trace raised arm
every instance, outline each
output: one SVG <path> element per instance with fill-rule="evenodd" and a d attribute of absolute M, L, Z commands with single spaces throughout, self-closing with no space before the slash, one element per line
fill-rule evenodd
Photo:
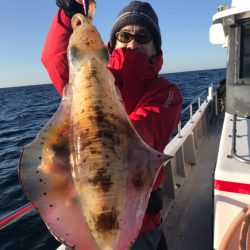
<path fill-rule="evenodd" d="M 41 60 L 47 70 L 52 82 L 61 96 L 64 87 L 68 82 L 69 72 L 67 58 L 67 48 L 72 29 L 70 20 L 72 16 L 76 13 L 84 13 L 82 2 L 82 0 L 56 0 L 56 4 L 58 5 L 59 9 L 53 20 L 46 39 L 42 53 Z"/>

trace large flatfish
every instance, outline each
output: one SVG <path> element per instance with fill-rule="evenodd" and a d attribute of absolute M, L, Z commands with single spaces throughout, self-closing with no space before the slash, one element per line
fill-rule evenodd
<path fill-rule="evenodd" d="M 92 23 L 95 6 L 91 1 L 89 16 L 85 17 L 79 13 L 72 17 L 73 33 L 68 44 L 68 57 L 70 73 L 69 78 L 69 84 L 65 87 L 62 99 L 58 109 L 51 119 L 38 134 L 35 140 L 24 148 L 20 162 L 19 176 L 23 188 L 28 198 L 36 208 L 52 234 L 61 242 L 74 249 L 86 250 L 111 249 L 121 250 L 129 248 L 138 235 L 146 209 L 151 190 L 161 166 L 170 157 L 152 149 L 144 143 L 132 125 L 127 115 L 119 94 L 115 86 L 113 75 L 107 68 L 109 58 L 107 50 L 97 30 Z"/>

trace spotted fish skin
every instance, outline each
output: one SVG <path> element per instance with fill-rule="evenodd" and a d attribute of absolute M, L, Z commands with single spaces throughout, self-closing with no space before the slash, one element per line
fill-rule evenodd
<path fill-rule="evenodd" d="M 24 148 L 20 164 L 19 174 L 22 186 L 27 196 L 37 209 L 50 231 L 58 240 L 74 249 L 85 250 L 121 250 L 128 249 L 136 238 L 140 230 L 153 184 L 159 172 L 161 165 L 170 157 L 154 150 L 144 143 L 132 125 L 127 115 L 119 94 L 115 86 L 113 74 L 107 69 L 108 59 L 108 53 L 99 33 L 92 23 L 95 7 L 94 3 L 90 2 L 88 18 L 78 13 L 72 17 L 73 32 L 68 45 L 69 83 L 65 88 L 60 106 L 50 121 L 41 131 L 33 142 Z"/>
<path fill-rule="evenodd" d="M 68 50 L 72 85 L 71 129 L 70 136 L 71 160 L 72 172 L 75 185 L 80 199 L 81 207 L 90 229 L 97 243 L 105 249 L 112 249 L 117 239 L 122 221 L 123 210 L 125 205 L 125 193 L 127 182 L 128 177 L 126 172 L 128 161 L 124 153 L 128 143 L 126 137 L 128 133 L 133 134 L 134 132 L 132 128 L 127 126 L 127 118 L 114 84 L 114 77 L 107 68 L 108 58 L 107 51 L 95 28 L 91 22 L 83 21 L 84 17 L 79 15 L 72 21 L 74 27 L 74 22 L 82 23 L 76 27 L 70 40 Z"/>

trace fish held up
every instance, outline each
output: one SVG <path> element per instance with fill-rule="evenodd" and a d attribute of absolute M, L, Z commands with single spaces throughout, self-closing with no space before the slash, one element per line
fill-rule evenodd
<path fill-rule="evenodd" d="M 72 17 L 73 32 L 70 39 L 68 49 L 68 59 L 70 72 L 69 79 L 69 84 L 65 87 L 62 99 L 58 109 L 51 119 L 38 134 L 35 140 L 24 148 L 20 162 L 19 176 L 23 189 L 29 200 L 33 203 L 52 234 L 62 243 L 74 249 L 109 250 L 120 250 L 127 249 L 131 246 L 138 235 L 144 217 L 152 187 L 162 165 L 170 157 L 152 149 L 142 140 L 134 128 L 127 115 L 119 94 L 115 86 L 113 75 L 107 68 L 109 58 L 107 49 L 92 21 L 95 8 L 94 2 L 90 2 L 88 18 L 78 13 Z"/>

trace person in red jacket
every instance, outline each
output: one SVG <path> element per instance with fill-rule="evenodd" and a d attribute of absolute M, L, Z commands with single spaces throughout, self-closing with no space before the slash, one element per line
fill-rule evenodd
<path fill-rule="evenodd" d="M 115 83 L 121 93 L 127 113 L 135 128 L 146 143 L 153 148 L 162 152 L 168 142 L 180 119 L 182 100 L 181 94 L 176 85 L 169 82 L 164 78 L 158 75 L 163 63 L 163 59 L 161 47 L 161 34 L 157 15 L 149 3 L 137 1 L 132 1 L 122 9 L 113 25 L 108 45 L 108 49 L 110 53 L 110 60 L 108 67 L 115 77 Z M 53 21 L 45 43 L 42 55 L 42 61 L 48 72 L 53 83 L 59 94 L 62 94 L 64 86 L 68 83 L 69 73 L 67 58 L 67 46 L 72 30 L 70 20 L 73 15 L 78 12 L 83 12 L 82 0 L 57 0 L 57 4 L 60 8 Z M 139 236 L 131 248 L 133 250 L 156 250 L 154 249 L 166 250 L 167 246 L 164 234 L 161 225 L 161 218 L 160 211 L 162 207 L 161 192 L 161 185 L 164 179 L 164 171 L 162 169 L 157 178 L 152 191 L 146 213 L 144 218 Z"/>

